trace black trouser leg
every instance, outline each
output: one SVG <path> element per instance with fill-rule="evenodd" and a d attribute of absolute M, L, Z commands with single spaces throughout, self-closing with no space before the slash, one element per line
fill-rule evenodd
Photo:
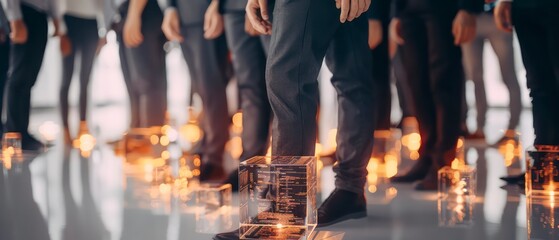
<path fill-rule="evenodd" d="M 7 131 L 22 133 L 23 138 L 29 136 L 28 130 L 30 110 L 30 104 L 31 90 L 36 80 L 41 67 L 47 40 L 47 15 L 37 11 L 33 8 L 22 5 L 23 20 L 27 26 L 28 34 L 28 39 L 26 43 L 22 44 L 11 44 L 9 74 L 6 89 L 6 127 Z"/>
<path fill-rule="evenodd" d="M 397 50 L 395 55 L 392 61 L 392 65 L 394 73 L 394 79 L 397 91 L 399 104 L 402 111 L 402 118 L 415 116 L 414 111 L 413 105 L 411 101 L 411 95 L 409 87 L 407 84 L 406 75 L 405 69 L 402 62 L 400 50 Z"/>
<path fill-rule="evenodd" d="M 3 109 L 5 89 L 5 85 L 7 80 L 8 74 L 10 51 L 10 43 L 9 36 L 6 35 L 4 41 L 0 40 L 0 136 L 2 136 L 3 130 L 4 130 L 2 117 L 3 113 Z"/>
<path fill-rule="evenodd" d="M 556 9 L 519 9 L 513 8 L 513 15 L 515 26 L 521 49 L 522 57 L 527 73 L 527 83 L 532 101 L 533 123 L 536 137 L 534 145 L 559 145 L 559 128 L 556 126 L 559 121 L 559 114 L 557 108 L 559 101 L 559 57 L 559 46 L 556 45 L 559 40 L 559 30 L 555 23 L 559 17 Z"/>
<path fill-rule="evenodd" d="M 192 80 L 197 92 L 202 99 L 204 115 L 201 121 L 201 125 L 204 132 L 204 152 L 203 156 L 205 163 L 221 166 L 223 161 L 223 156 L 225 145 L 229 138 L 228 129 L 230 123 L 227 105 L 226 92 L 227 78 L 226 69 L 227 59 L 226 42 L 223 36 L 214 40 L 206 40 L 203 36 L 203 26 L 200 25 L 184 26 L 182 32 L 185 37 L 185 42 L 181 45 L 185 59 L 188 65 Z"/>
<path fill-rule="evenodd" d="M 391 97 L 390 72 L 390 64 L 388 49 L 388 38 L 387 34 L 383 34 L 383 38 L 382 41 L 375 49 L 371 50 L 372 68 L 372 79 L 375 85 L 376 104 L 377 114 L 377 124 L 374 130 L 389 130 L 391 126 Z M 383 33 L 388 33 L 388 20 L 382 22 Z"/>
<path fill-rule="evenodd" d="M 72 51 L 70 55 L 63 58 L 62 82 L 60 90 L 60 101 L 63 126 L 68 128 L 68 114 L 69 110 L 68 97 L 68 93 L 74 70 L 75 60 L 75 56 L 79 56 L 80 62 L 80 71 L 79 75 L 80 83 L 80 99 L 79 103 L 80 109 L 80 121 L 86 121 L 88 86 L 96 52 L 98 40 L 97 29 L 97 22 L 93 19 L 85 19 L 68 15 L 63 16 L 67 27 L 67 34 L 72 46 Z"/>
<path fill-rule="evenodd" d="M 76 47 L 75 43 L 72 43 L 72 52 L 67 56 L 63 57 L 62 75 L 62 79 L 60 88 L 59 92 L 61 113 L 63 127 L 66 129 L 69 129 L 69 121 L 68 117 L 69 113 L 69 104 L 68 100 L 69 90 L 74 70 L 74 65 L 76 53 Z"/>
<path fill-rule="evenodd" d="M 224 16 L 226 34 L 229 48 L 232 52 L 233 56 L 233 65 L 238 84 L 240 99 L 240 107 L 243 113 L 243 130 L 242 135 L 243 153 L 239 160 L 245 160 L 251 157 L 259 155 L 265 155 L 268 146 L 271 115 L 271 110 L 266 90 L 265 74 L 266 58 L 265 51 L 269 45 L 269 37 L 265 36 L 261 37 L 252 37 L 245 32 L 245 11 L 237 11 L 233 12 L 227 12 Z"/>
<path fill-rule="evenodd" d="M 460 48 L 454 45 L 451 29 L 452 19 L 451 15 L 446 16 L 426 15 L 413 15 L 409 14 L 402 18 L 403 36 L 407 43 L 401 47 L 404 64 L 407 71 L 408 81 L 416 107 L 416 111 L 422 137 L 422 145 L 420 151 L 422 157 L 430 156 L 438 167 L 449 164 L 455 156 L 455 149 L 460 130 L 460 125 L 462 113 L 461 103 L 463 91 L 464 81 Z"/>
<path fill-rule="evenodd" d="M 318 0 L 296 1 L 280 0 L 275 3 L 272 39 L 267 65 L 267 74 L 268 94 L 275 117 L 273 124 L 273 155 L 280 156 L 314 155 L 317 125 L 316 118 L 318 99 L 318 87 L 317 78 L 323 59 L 330 44 L 328 59 L 330 69 L 338 74 L 331 80 L 337 91 L 339 106 L 338 157 L 339 161 L 336 170 L 336 187 L 361 194 L 366 180 L 366 165 L 371 153 L 372 141 L 371 135 L 374 128 L 373 108 L 371 108 L 373 97 L 373 90 L 370 72 L 370 55 L 367 42 L 367 20 L 364 16 L 344 24 L 339 23 L 339 11 L 335 7 L 335 2 Z"/>

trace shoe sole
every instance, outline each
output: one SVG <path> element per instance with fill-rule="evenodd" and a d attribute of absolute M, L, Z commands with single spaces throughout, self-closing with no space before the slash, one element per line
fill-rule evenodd
<path fill-rule="evenodd" d="M 317 224 L 317 228 L 320 228 L 329 226 L 345 221 L 355 219 L 359 219 L 367 217 L 367 212 L 356 212 L 358 213 L 354 213 L 346 215 L 333 221 L 327 223 Z"/>

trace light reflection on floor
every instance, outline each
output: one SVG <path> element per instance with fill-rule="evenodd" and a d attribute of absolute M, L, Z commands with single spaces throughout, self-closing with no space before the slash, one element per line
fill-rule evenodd
<path fill-rule="evenodd" d="M 67 151 L 59 145 L 23 164 L 12 163 L 11 169 L 2 168 L 0 180 L 0 239 L 6 240 L 19 239 L 166 239 L 211 239 L 212 233 L 236 228 L 238 220 L 238 196 L 234 193 L 231 214 L 220 214 L 203 217 L 190 205 L 179 199 L 162 194 L 166 190 L 147 182 L 126 169 L 123 159 L 115 155 L 111 148 L 99 143 L 86 158 L 76 150 Z M 498 177 L 519 171 L 523 164 L 519 162 L 511 162 L 497 149 L 478 144 L 467 144 L 465 149 L 467 161 L 477 167 L 478 178 L 477 187 L 478 197 L 472 207 L 470 224 L 455 226 L 446 226 L 440 223 L 436 193 L 424 193 L 413 191 L 411 185 L 394 185 L 384 182 L 376 182 L 375 191 L 368 191 L 368 218 L 344 222 L 318 231 L 315 239 L 391 239 L 395 240 L 416 239 L 443 239 L 494 240 L 528 239 L 528 225 L 532 239 L 554 239 L 558 237 L 559 208 L 553 204 L 527 201 L 516 186 L 504 187 Z M 94 117 L 103 139 L 114 139 L 120 135 L 120 123 L 109 123 Z M 333 188 L 334 175 L 331 166 L 325 166 L 321 173 L 322 201 Z M 520 129 L 524 148 L 531 140 L 530 113 L 524 112 Z M 491 110 L 488 128 L 503 125 L 504 111 Z M 50 119 L 56 112 L 47 112 L 32 118 L 35 123 Z M 488 133 L 489 142 L 499 138 L 499 133 Z M 99 110 L 105 113 L 118 111 L 109 108 Z M 399 168 L 405 167 L 407 163 L 402 163 Z"/>

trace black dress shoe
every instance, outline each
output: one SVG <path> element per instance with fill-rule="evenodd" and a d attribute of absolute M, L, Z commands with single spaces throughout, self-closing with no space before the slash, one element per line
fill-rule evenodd
<path fill-rule="evenodd" d="M 200 176 L 199 180 L 202 182 L 209 181 L 213 181 L 220 182 L 224 180 L 226 176 L 225 169 L 221 166 L 216 165 L 212 164 L 202 164 L 200 171 Z"/>
<path fill-rule="evenodd" d="M 346 220 L 364 218 L 367 216 L 366 201 L 364 194 L 359 194 L 339 189 L 335 189 L 319 208 L 318 211 L 318 222 L 317 227 L 326 227 Z"/>
<path fill-rule="evenodd" d="M 431 165 L 432 164 L 430 159 L 421 159 L 405 174 L 401 175 L 390 178 L 391 183 L 411 183 L 420 180 L 424 179 L 429 172 Z"/>
<path fill-rule="evenodd" d="M 223 233 L 216 234 L 212 239 L 215 240 L 237 240 L 240 238 L 239 235 L 239 230 L 235 230 L 235 231 Z"/>
<path fill-rule="evenodd" d="M 23 150 L 34 151 L 38 151 L 43 149 L 45 145 L 33 137 L 29 135 L 22 137 L 22 148 Z"/>
<path fill-rule="evenodd" d="M 227 177 L 227 179 L 222 183 L 227 184 L 231 184 L 232 186 L 232 191 L 234 192 L 238 192 L 239 188 L 239 180 L 238 176 L 239 172 L 238 169 L 234 171 Z"/>
<path fill-rule="evenodd" d="M 521 173 L 523 174 L 515 175 L 514 175 L 502 177 L 500 179 L 504 181 L 508 184 L 516 184 L 520 183 L 524 184 L 525 180 L 525 173 Z"/>

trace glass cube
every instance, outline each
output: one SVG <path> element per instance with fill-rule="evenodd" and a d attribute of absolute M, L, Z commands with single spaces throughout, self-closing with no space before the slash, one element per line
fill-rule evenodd
<path fill-rule="evenodd" d="M 139 159 L 148 157 L 151 158 L 161 158 L 166 160 L 170 158 L 170 154 L 167 148 L 170 143 L 169 137 L 163 134 L 160 127 L 153 127 L 149 128 L 139 128 L 131 129 L 124 137 L 124 152 L 127 163 L 136 163 Z"/>
<path fill-rule="evenodd" d="M 439 170 L 438 175 L 438 203 L 439 225 L 444 226 L 471 226 L 473 222 L 473 207 L 475 203 L 476 181 L 476 172 L 475 168 L 465 166 L 460 169 L 454 169 L 448 166 Z"/>
<path fill-rule="evenodd" d="M 523 151 L 522 149 L 522 145 L 520 141 L 520 135 L 517 133 L 513 133 L 515 134 L 511 136 L 507 136 L 507 139 L 498 146 L 499 153 L 503 156 L 504 164 L 507 168 L 507 175 L 517 175 L 523 172 L 521 165 L 521 155 Z"/>
<path fill-rule="evenodd" d="M 2 152 L 4 157 L 9 157 L 20 156 L 22 155 L 22 151 L 21 134 L 16 132 L 8 132 L 3 135 L 2 148 Z"/>
<path fill-rule="evenodd" d="M 210 211 L 214 211 L 218 210 L 223 207 L 230 207 L 232 200 L 232 188 L 231 184 L 201 184 L 196 190 L 196 201 L 197 207 L 203 208 L 206 212 Z"/>
<path fill-rule="evenodd" d="M 196 231 L 202 233 L 217 233 L 231 230 L 232 226 L 231 206 L 232 202 L 232 188 L 231 184 L 201 184 L 196 190 Z"/>
<path fill-rule="evenodd" d="M 548 146 L 538 145 L 526 152 L 526 165 L 527 169 L 526 174 L 526 195 L 530 197 L 544 197 L 555 196 L 559 194 L 559 176 L 558 172 L 559 160 L 559 146 Z"/>
<path fill-rule="evenodd" d="M 533 240 L 559 239 L 559 198 L 555 196 L 549 196 L 545 198 L 534 198 L 528 197 L 526 198 L 528 239 Z"/>
<path fill-rule="evenodd" d="M 242 162 L 239 167 L 240 225 L 240 239 L 308 239 L 315 227 L 317 222 L 316 191 L 317 187 L 316 170 L 316 157 L 278 156 L 271 157 L 257 156 Z"/>

